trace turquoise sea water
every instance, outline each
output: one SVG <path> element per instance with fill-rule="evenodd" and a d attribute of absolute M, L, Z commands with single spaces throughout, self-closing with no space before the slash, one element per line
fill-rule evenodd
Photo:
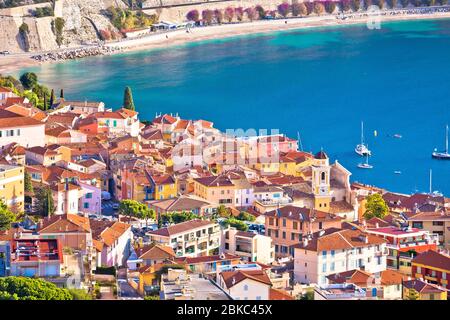
<path fill-rule="evenodd" d="M 197 43 L 163 49 L 85 59 L 33 68 L 43 82 L 57 90 L 63 86 L 67 99 L 100 99 L 114 109 L 121 105 L 124 86 L 132 86 L 136 106 L 142 119 L 152 119 L 156 112 L 178 112 L 183 118 L 201 118 L 213 121 L 218 129 L 278 129 L 294 138 L 300 132 L 304 150 L 317 152 L 322 146 L 333 160 L 337 159 L 353 173 L 352 180 L 376 185 L 400 192 L 428 191 L 429 169 L 433 169 L 433 188 L 450 196 L 450 161 L 431 160 L 431 153 L 435 147 L 444 148 L 445 123 L 450 123 L 450 20 L 422 20 L 424 21 L 382 23 L 380 30 L 370 30 L 364 25 L 289 31 Z M 365 122 L 366 139 L 373 154 L 369 162 L 375 167 L 371 170 L 358 169 L 356 165 L 363 160 L 353 151 L 360 138 L 360 120 Z M 398 140 L 388 136 L 397 133 L 404 137 Z M 400 169 L 401 175 L 393 174 Z"/>

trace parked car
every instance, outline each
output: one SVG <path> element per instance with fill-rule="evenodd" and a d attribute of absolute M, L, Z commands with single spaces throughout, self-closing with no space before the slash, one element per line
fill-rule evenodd
<path fill-rule="evenodd" d="M 8 55 L 11 53 L 9 51 L 5 50 L 6 51 L 1 51 L 0 54 L 3 55 Z"/>

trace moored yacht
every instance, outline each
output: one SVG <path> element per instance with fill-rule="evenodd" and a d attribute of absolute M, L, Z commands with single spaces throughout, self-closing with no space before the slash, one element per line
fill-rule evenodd
<path fill-rule="evenodd" d="M 355 151 L 355 152 L 361 156 L 371 156 L 371 152 L 365 144 L 364 141 L 364 126 L 362 121 L 361 123 L 361 143 L 356 146 Z"/>
<path fill-rule="evenodd" d="M 448 145 L 448 134 L 449 128 L 447 124 L 446 129 L 446 138 L 445 147 L 445 151 L 439 152 L 438 152 L 436 148 L 432 154 L 432 158 L 438 159 L 449 160 L 450 160 L 450 155 Z"/>
<path fill-rule="evenodd" d="M 374 167 L 368 163 L 368 159 L 369 155 L 366 155 L 366 162 L 364 163 L 360 163 L 356 166 L 358 166 L 358 168 L 367 169 L 371 169 Z"/>

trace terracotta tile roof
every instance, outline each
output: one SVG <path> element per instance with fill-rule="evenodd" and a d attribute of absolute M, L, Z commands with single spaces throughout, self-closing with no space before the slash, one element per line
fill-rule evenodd
<path fill-rule="evenodd" d="M 152 123 L 156 123 L 171 124 L 175 123 L 177 120 L 177 119 L 167 114 L 165 114 L 161 116 L 156 118 L 152 121 Z"/>
<path fill-rule="evenodd" d="M 26 117 L 30 117 L 36 120 L 40 121 L 44 120 L 47 116 L 47 114 L 39 109 L 33 106 L 29 106 L 21 104 L 14 104 L 4 109 L 6 110 Z"/>
<path fill-rule="evenodd" d="M 354 207 L 346 201 L 342 200 L 343 201 L 334 201 L 330 202 L 330 213 L 346 213 L 354 210 Z"/>
<path fill-rule="evenodd" d="M 26 150 L 25 147 L 21 146 L 16 143 L 13 143 L 3 149 L 2 154 L 5 155 L 16 156 L 20 155 L 24 155 L 26 154 Z"/>
<path fill-rule="evenodd" d="M 125 232 L 132 227 L 128 224 L 120 222 L 108 221 L 101 221 L 91 220 L 92 238 L 103 243 L 106 246 L 112 246 Z"/>
<path fill-rule="evenodd" d="M 88 233 L 91 231 L 90 226 L 90 222 L 88 218 L 77 215 L 71 214 L 65 214 L 61 215 L 56 215 L 49 217 L 44 218 L 38 229 L 40 233 L 62 233 L 60 232 L 69 233 L 75 233 L 79 232 Z"/>
<path fill-rule="evenodd" d="M 383 244 L 387 242 L 387 241 L 380 237 L 371 234 L 365 233 L 359 230 L 332 228 L 317 232 L 312 235 L 312 239 L 307 242 L 307 244 L 301 243 L 294 245 L 293 247 L 317 252 L 334 250 L 349 249 Z"/>
<path fill-rule="evenodd" d="M 158 129 L 153 129 L 155 130 L 144 132 L 146 133 L 141 134 L 142 138 L 143 138 L 146 140 L 163 140 L 163 136 L 160 130 Z"/>
<path fill-rule="evenodd" d="M 16 127 L 33 126 L 40 125 L 44 125 L 43 123 L 39 121 L 29 117 L 25 117 L 9 111 L 4 110 L 0 110 L 0 129 Z"/>
<path fill-rule="evenodd" d="M 187 221 L 180 223 L 164 228 L 149 232 L 150 235 L 154 235 L 167 237 L 192 230 L 199 228 L 210 226 L 211 227 L 215 225 L 215 223 L 211 221 L 205 220 L 194 219 L 194 220 Z"/>
<path fill-rule="evenodd" d="M 189 211 L 209 205 L 209 203 L 205 201 L 198 199 L 194 199 L 184 195 L 176 198 L 163 200 L 158 200 L 150 202 L 151 205 L 168 211 Z"/>
<path fill-rule="evenodd" d="M 338 221 L 342 220 L 342 218 L 334 214 L 307 208 L 303 207 L 298 207 L 290 205 L 284 207 L 267 212 L 264 215 L 268 217 L 278 217 L 285 218 L 293 220 L 302 221 L 311 221 L 312 218 L 314 218 L 316 222 L 323 221 Z"/>
<path fill-rule="evenodd" d="M 363 270 L 355 269 L 347 271 L 328 275 L 327 278 L 333 283 L 339 284 L 344 283 L 352 283 L 365 289 L 367 286 L 377 284 L 377 276 Z M 393 270 L 387 270 L 379 272 L 379 284 L 384 285 L 393 285 L 402 284 L 402 281 L 407 279 L 407 276 L 397 271 Z"/>
<path fill-rule="evenodd" d="M 35 147 L 28 148 L 27 151 L 33 153 L 38 154 L 44 156 L 55 155 L 59 154 L 58 153 L 52 150 L 50 150 L 47 148 L 39 146 L 35 146 Z"/>
<path fill-rule="evenodd" d="M 427 283 L 421 280 L 415 279 L 417 280 L 411 280 L 405 281 L 403 282 L 403 286 L 409 289 L 413 289 L 420 293 L 440 293 L 445 292 L 445 289 L 439 287 L 433 284 Z"/>
<path fill-rule="evenodd" d="M 439 221 L 450 220 L 450 213 L 441 210 L 441 211 L 426 212 L 408 213 L 406 215 L 408 221 Z"/>
<path fill-rule="evenodd" d="M 13 92 L 11 88 L 0 86 L 0 92 L 7 93 L 9 93 Z"/>
<path fill-rule="evenodd" d="M 165 266 L 170 266 L 171 264 L 172 263 L 168 263 L 162 262 L 164 263 L 158 263 L 151 265 L 147 265 L 139 268 L 138 271 L 140 274 L 147 273 L 154 273 L 160 270 Z"/>
<path fill-rule="evenodd" d="M 412 261 L 413 264 L 419 264 L 429 266 L 433 268 L 437 268 L 447 270 L 447 273 L 449 273 L 450 267 L 450 258 L 448 255 L 442 254 L 432 250 L 428 250 L 430 251 L 424 252 L 416 256 Z"/>
<path fill-rule="evenodd" d="M 271 282 L 266 272 L 262 270 L 245 270 L 247 271 L 240 270 L 235 271 L 226 271 L 221 273 L 220 275 L 223 279 L 227 288 L 230 288 L 244 280 L 248 279 L 252 280 L 271 286 Z"/>
<path fill-rule="evenodd" d="M 375 229 L 378 223 L 378 227 L 387 227 L 393 225 L 387 221 L 384 220 L 377 217 L 374 217 L 366 221 L 368 226 L 371 227 L 375 227 Z"/>
<path fill-rule="evenodd" d="M 193 179 L 197 182 L 205 186 L 212 187 L 217 187 L 222 186 L 220 187 L 229 186 L 234 186 L 233 182 L 227 177 L 223 175 L 219 175 L 221 176 L 213 176 L 197 178 Z"/>
<path fill-rule="evenodd" d="M 288 294 L 286 291 L 272 288 L 270 288 L 269 295 L 269 300 L 295 300 L 295 298 Z"/>
<path fill-rule="evenodd" d="M 172 248 L 168 246 L 157 244 L 151 244 L 151 245 L 140 248 L 137 251 L 137 255 L 139 259 L 158 260 L 170 259 L 175 257 L 176 256 Z"/>
<path fill-rule="evenodd" d="M 150 177 L 156 185 L 174 184 L 175 182 L 175 180 L 173 176 L 169 174 L 162 174 L 160 175 L 150 175 Z"/>

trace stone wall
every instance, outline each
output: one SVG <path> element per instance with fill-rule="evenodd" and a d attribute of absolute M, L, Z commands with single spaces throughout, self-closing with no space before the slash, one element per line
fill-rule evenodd
<path fill-rule="evenodd" d="M 167 8 L 163 8 L 143 10 L 146 14 L 157 14 L 160 21 L 182 22 L 186 21 L 186 14 L 190 11 L 194 9 L 198 10 L 201 17 L 201 11 L 207 9 L 213 10 L 218 9 L 224 9 L 229 6 L 234 7 L 243 7 L 244 9 L 248 7 L 253 7 L 257 5 L 261 5 L 265 10 L 275 10 L 279 4 L 283 2 L 283 0 L 235 0 L 231 1 L 221 1 L 213 2 L 209 1 L 204 3 L 189 5 L 178 6 Z M 164 0 L 167 1 L 180 2 L 181 0 Z M 293 1 L 289 0 L 285 2 L 291 3 Z M 185 4 L 188 1 L 182 0 Z"/>

